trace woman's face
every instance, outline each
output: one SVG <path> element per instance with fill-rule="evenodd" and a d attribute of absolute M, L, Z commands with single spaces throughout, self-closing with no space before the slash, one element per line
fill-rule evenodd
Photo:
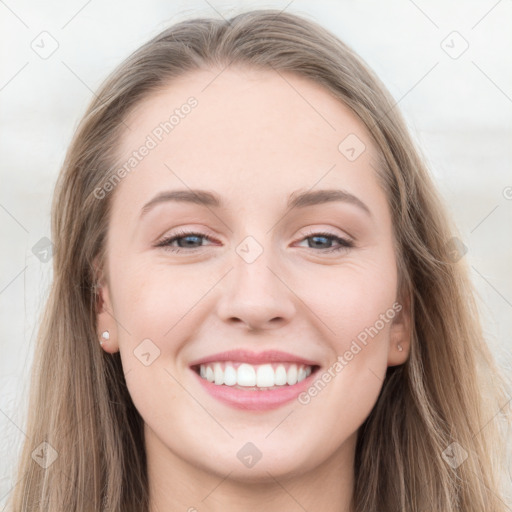
<path fill-rule="evenodd" d="M 352 461 L 357 431 L 376 402 L 388 366 L 403 363 L 409 354 L 407 316 L 397 296 L 397 272 L 390 213 L 384 192 L 378 184 L 374 167 L 375 149 L 361 121 L 319 85 L 291 74 L 230 68 L 218 74 L 220 70 L 193 72 L 139 104 L 129 117 L 119 150 L 120 183 L 115 186 L 107 243 L 107 278 L 102 289 L 103 306 L 98 319 L 100 331 L 110 330 L 110 339 L 102 347 L 109 352 L 120 351 L 129 392 L 144 421 L 148 459 L 162 468 L 195 467 L 216 475 L 255 481 L 278 475 L 299 475 L 325 465 Z M 211 362 L 197 368 L 201 359 Z"/>

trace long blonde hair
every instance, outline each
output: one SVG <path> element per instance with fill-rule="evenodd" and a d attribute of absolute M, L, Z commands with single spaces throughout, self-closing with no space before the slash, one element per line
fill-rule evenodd
<path fill-rule="evenodd" d="M 392 214 L 399 273 L 400 297 L 410 300 L 413 329 L 411 353 L 406 364 L 389 368 L 377 404 L 359 430 L 355 462 L 355 486 L 352 506 L 356 512 L 418 512 L 428 510 L 443 512 L 505 512 L 500 482 L 500 452 L 505 452 L 498 419 L 508 418 L 500 408 L 506 404 L 507 383 L 495 366 L 484 340 L 465 258 L 453 261 L 453 237 L 457 236 L 423 161 L 389 92 L 355 52 L 318 24 L 298 15 L 267 9 L 242 13 L 228 20 L 192 18 L 169 27 L 135 52 L 109 76 L 91 102 L 72 141 L 59 176 L 52 205 L 53 281 L 40 328 L 32 372 L 25 442 L 10 503 L 13 511 L 78 512 L 105 510 L 116 512 L 148 512 L 149 502 L 142 420 L 128 393 L 119 354 L 106 354 L 99 345 L 96 324 L 97 304 L 95 258 L 103 263 L 111 194 L 99 201 L 95 194 L 115 173 L 115 153 L 127 114 L 143 99 L 191 70 L 238 65 L 295 73 L 322 85 L 363 120 L 380 153 L 380 164 L 376 171 L 387 196 Z M 46 450 L 47 468 L 35 462 L 34 449 Z M 464 459 L 459 465 L 451 464 L 447 455 Z"/>

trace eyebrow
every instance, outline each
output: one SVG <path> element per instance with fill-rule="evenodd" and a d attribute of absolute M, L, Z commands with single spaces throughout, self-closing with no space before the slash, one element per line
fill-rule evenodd
<path fill-rule="evenodd" d="M 327 189 L 321 190 L 302 192 L 296 191 L 289 195 L 287 205 L 288 209 L 301 208 L 332 202 L 345 202 L 357 206 L 371 217 L 371 212 L 367 205 L 356 196 L 344 190 L 338 189 Z M 212 192 L 206 190 L 194 189 L 165 191 L 158 194 L 142 207 L 141 213 L 141 217 L 156 205 L 170 201 L 191 203 L 201 205 L 208 207 L 219 208 L 223 206 L 223 203 L 219 196 Z"/>

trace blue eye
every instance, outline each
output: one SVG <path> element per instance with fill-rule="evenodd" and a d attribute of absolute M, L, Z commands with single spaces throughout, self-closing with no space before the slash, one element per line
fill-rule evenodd
<path fill-rule="evenodd" d="M 314 244 L 318 243 L 322 244 L 322 242 L 317 242 L 316 239 L 323 239 L 334 241 L 340 245 L 333 247 L 325 248 L 319 247 L 324 252 L 336 252 L 348 249 L 354 247 L 353 241 L 339 237 L 328 232 L 316 232 L 308 234 L 303 240 L 308 240 L 310 239 L 315 240 Z M 311 248 L 315 248 L 314 246 L 308 245 Z M 318 248 L 317 244 L 316 248 Z"/>
<path fill-rule="evenodd" d="M 203 246 L 196 247 L 192 245 L 201 239 L 206 239 L 210 241 L 214 241 L 206 235 L 199 233 L 188 231 L 179 231 L 172 236 L 164 239 L 156 245 L 158 247 L 162 247 L 172 252 L 179 252 L 183 249 L 195 249 L 200 248 Z M 180 242 L 184 239 L 188 239 L 188 243 L 183 246 L 178 245 L 178 247 L 170 246 L 176 241 Z"/>
<path fill-rule="evenodd" d="M 176 253 L 186 249 L 194 250 L 204 247 L 202 244 L 196 245 L 203 239 L 213 242 L 213 239 L 206 235 L 200 233 L 189 231 L 180 231 L 164 239 L 155 246 L 161 247 L 168 251 Z M 309 234 L 301 240 L 314 240 L 313 245 L 308 244 L 309 248 L 316 249 L 326 253 L 342 251 L 354 247 L 353 241 L 342 238 L 327 232 L 316 232 Z M 340 245 L 333 247 L 320 247 L 318 246 L 326 243 L 318 240 L 326 240 L 330 243 L 335 242 Z M 172 246 L 177 241 L 178 246 Z M 185 245 L 180 245 L 183 241 Z"/>

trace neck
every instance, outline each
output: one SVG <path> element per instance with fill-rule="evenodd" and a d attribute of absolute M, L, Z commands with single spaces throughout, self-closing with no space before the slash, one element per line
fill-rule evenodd
<path fill-rule="evenodd" d="M 356 435 L 347 440 L 336 453 L 319 465 L 305 472 L 294 470 L 292 474 L 276 474 L 269 468 L 248 479 L 229 469 L 224 471 L 220 467 L 218 473 L 194 465 L 173 453 L 159 440 L 146 424 L 145 432 L 150 501 L 150 512 L 231 512 L 243 510 L 245 512 L 259 512 L 264 508 L 265 512 L 293 512 L 305 510 L 321 510 L 325 512 L 351 512 L 351 503 L 354 481 L 353 471 Z"/>

